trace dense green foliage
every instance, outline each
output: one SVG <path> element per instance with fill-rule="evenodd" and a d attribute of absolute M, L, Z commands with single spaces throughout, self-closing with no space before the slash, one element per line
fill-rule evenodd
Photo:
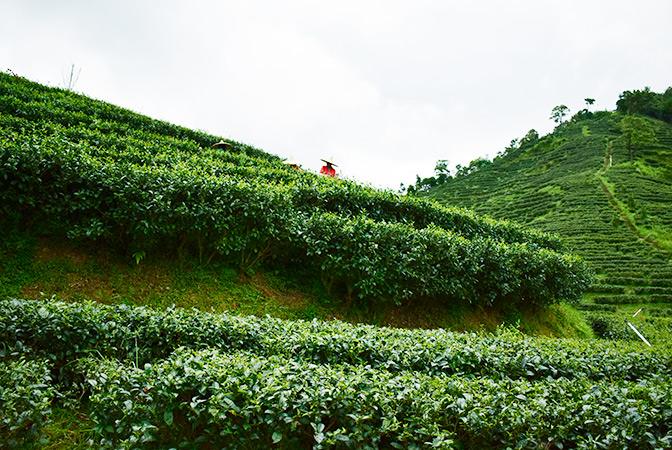
<path fill-rule="evenodd" d="M 669 374 L 669 356 L 652 353 L 643 354 L 631 347 L 609 343 L 573 342 L 550 339 L 522 340 L 520 335 L 491 337 L 482 335 L 457 333 L 443 330 L 404 330 L 361 325 L 357 326 L 339 322 L 289 321 L 272 318 L 240 317 L 174 309 L 162 311 L 122 305 L 70 304 L 57 302 L 8 300 L 0 303 L 5 323 L 0 337 L 6 342 L 19 341 L 52 359 L 56 367 L 63 370 L 58 376 L 66 385 L 72 383 L 70 362 L 95 351 L 98 355 L 132 360 L 141 365 L 167 356 L 179 346 L 198 348 L 214 346 L 221 350 L 254 352 L 260 356 L 282 355 L 322 364 L 346 364 L 363 365 L 390 370 L 411 370 L 434 374 L 439 373 L 499 376 L 504 372 L 507 377 L 537 379 L 551 377 L 603 379 L 615 377 L 634 380 L 651 373 Z"/>
<path fill-rule="evenodd" d="M 614 344 L 526 337 L 514 331 L 497 335 L 452 333 L 447 331 L 398 330 L 333 322 L 301 322 L 251 317 L 245 318 L 181 310 L 154 311 L 146 308 L 11 300 L 0 302 L 0 341 L 48 361 L 60 392 L 67 397 L 88 396 L 89 411 L 96 424 L 91 438 L 105 448 L 199 447 L 206 442 L 221 448 L 300 448 L 538 448 L 542 445 L 569 448 L 667 448 L 672 438 L 672 403 L 669 347 L 648 350 L 641 344 Z"/>
<path fill-rule="evenodd" d="M 0 77 L 0 213 L 8 222 L 37 232 L 105 242 L 126 252 L 138 262 L 150 252 L 173 252 L 177 257 L 192 253 L 205 263 L 216 258 L 230 261 L 246 272 L 265 262 L 317 269 L 326 286 L 344 293 L 348 301 L 398 304 L 416 298 L 432 298 L 444 304 L 467 302 L 477 305 L 538 306 L 562 300 L 576 300 L 590 281 L 583 261 L 566 253 L 558 236 L 532 231 L 508 221 L 497 221 L 432 203 L 284 167 L 277 159 L 253 148 L 233 142 L 229 153 L 208 147 L 217 138 L 159 122 L 65 91 L 44 87 L 4 73 Z M 423 256 L 406 241 L 437 251 Z"/>
<path fill-rule="evenodd" d="M 666 339 L 652 339 L 654 349 L 645 347 L 616 316 L 606 315 L 634 301 L 665 317 L 672 295 L 672 277 L 664 240 L 669 221 L 671 130 L 661 123 L 637 116 L 656 137 L 627 136 L 620 116 L 585 110 L 544 138 L 533 130 L 493 161 L 478 158 L 452 178 L 439 163 L 435 185 L 448 191 L 471 183 L 468 194 L 450 195 L 453 207 L 286 168 L 276 157 L 235 141 L 226 153 L 209 146 L 221 138 L 171 125 L 63 90 L 45 87 L 13 75 L 0 74 L 0 230 L 18 237 L 11 245 L 18 247 L 25 236 L 66 237 L 81 244 L 99 243 L 136 264 L 158 252 L 203 266 L 213 261 L 230 272 L 289 266 L 320 279 L 333 295 L 370 307 L 407 303 L 533 309 L 561 300 L 576 300 L 590 283 L 584 260 L 569 253 L 564 242 L 584 255 L 599 276 L 589 292 L 589 317 L 598 336 L 631 342 L 557 340 L 526 337 L 511 329 L 493 334 L 393 329 L 342 323 L 223 315 L 173 308 L 158 310 L 126 306 L 0 299 L 0 446 L 40 445 L 44 429 L 54 425 L 51 410 L 70 410 L 76 404 L 95 424 L 86 439 L 103 448 L 557 448 L 660 449 L 672 446 L 671 352 Z M 662 317 L 637 323 L 644 335 L 669 333 L 671 319 Z M 19 256 L 0 261 L 0 283 L 27 254 L 0 244 L 2 252 Z M 495 216 L 494 220 L 454 206 L 458 203 Z M 617 204 L 629 222 L 615 216 Z M 535 232 L 509 218 L 545 231 Z"/>
<path fill-rule="evenodd" d="M 617 103 L 617 112 L 630 115 L 635 114 L 639 114 L 664 121 L 672 125 L 672 87 L 668 88 L 664 93 L 660 94 L 651 91 L 647 86 L 644 90 L 625 91 L 621 94 Z"/>
<path fill-rule="evenodd" d="M 666 448 L 670 443 L 670 382 L 654 378 L 636 383 L 571 381 L 565 379 L 535 383 L 508 379 L 473 379 L 458 377 L 431 377 L 420 374 L 386 372 L 367 367 L 324 366 L 273 357 L 264 359 L 244 354 L 223 354 L 214 350 L 200 351 L 178 351 L 165 361 L 141 369 L 115 362 L 88 361 L 87 381 L 93 385 L 91 397 L 92 413 L 100 423 L 101 445 L 128 448 L 157 444 L 161 446 L 180 444 L 196 448 L 201 441 L 225 448 L 295 448 L 308 444 L 315 448 L 512 448 L 538 448 L 543 445 L 570 446 L 577 448 Z"/>
<path fill-rule="evenodd" d="M 48 420 L 47 416 L 51 411 L 51 403 L 55 395 L 55 391 L 49 371 L 49 363 L 45 360 L 31 358 L 26 350 L 20 347 L 18 351 L 5 348 L 0 349 L 0 448 L 22 448 L 31 444 L 44 443 L 42 429 Z M 3 339 L 3 343 L 8 342 Z"/>

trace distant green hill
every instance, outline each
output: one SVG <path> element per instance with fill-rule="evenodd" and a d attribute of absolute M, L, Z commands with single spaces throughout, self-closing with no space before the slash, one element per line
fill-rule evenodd
<path fill-rule="evenodd" d="M 420 196 L 436 199 L 442 204 L 469 208 L 478 213 L 501 219 L 510 219 L 546 232 L 558 233 L 574 251 L 583 257 L 598 276 L 583 301 L 585 309 L 613 311 L 645 306 L 647 315 L 672 315 L 672 127 L 669 123 L 646 116 L 606 112 L 588 113 L 585 109 L 568 122 L 560 124 L 552 134 L 539 138 L 533 130 L 524 138 L 491 161 L 479 159 L 456 176 L 417 184 Z"/>

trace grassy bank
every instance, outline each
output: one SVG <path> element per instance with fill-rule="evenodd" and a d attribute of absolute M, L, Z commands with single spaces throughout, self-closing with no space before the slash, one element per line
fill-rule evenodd
<path fill-rule="evenodd" d="M 105 246 L 43 236 L 6 232 L 7 239 L 0 245 L 0 296 L 31 299 L 52 298 L 65 301 L 91 300 L 104 304 L 122 303 L 136 306 L 193 308 L 204 311 L 263 316 L 267 314 L 284 319 L 336 319 L 359 323 L 408 328 L 445 328 L 462 331 L 492 331 L 502 324 L 517 326 L 526 333 L 568 337 L 591 336 L 584 322 L 569 305 L 558 305 L 542 309 L 525 311 L 471 307 L 459 302 L 447 307 L 430 302 L 409 302 L 401 307 L 371 308 L 352 306 L 347 310 L 345 301 L 339 292 L 327 293 L 320 279 L 313 273 L 285 267 L 272 267 L 250 274 L 242 274 L 233 267 L 218 263 L 202 264 L 194 259 L 177 260 L 157 254 L 146 255 L 141 262 L 117 253 Z"/>

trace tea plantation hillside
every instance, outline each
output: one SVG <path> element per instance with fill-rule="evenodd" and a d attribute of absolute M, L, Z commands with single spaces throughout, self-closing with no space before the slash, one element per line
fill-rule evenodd
<path fill-rule="evenodd" d="M 672 315 L 672 125 L 646 116 L 630 116 L 606 112 L 577 114 L 572 121 L 561 124 L 553 133 L 540 138 L 532 131 L 516 146 L 509 149 L 489 163 L 483 163 L 466 175 L 454 177 L 422 194 L 448 205 L 467 207 L 479 213 L 502 219 L 511 219 L 541 230 L 561 235 L 572 249 L 582 256 L 596 273 L 597 278 L 583 299 L 583 308 L 591 310 L 614 311 L 618 308 L 634 312 L 642 306 L 647 316 Z M 629 150 L 624 125 L 629 120 L 636 120 L 651 134 Z"/>
<path fill-rule="evenodd" d="M 347 180 L 338 180 L 287 167 L 276 157 L 237 142 L 229 142 L 229 151 L 211 148 L 220 138 L 163 123 L 68 91 L 45 87 L 14 75 L 4 74 L 0 76 L 0 208 L 3 226 L 11 230 L 105 245 L 139 263 L 158 253 L 180 259 L 196 258 L 200 264 L 223 263 L 249 274 L 261 267 L 298 268 L 321 280 L 331 296 L 342 299 L 346 310 L 354 306 L 374 309 L 423 301 L 449 308 L 453 305 L 523 309 L 544 307 L 562 300 L 576 301 L 588 284 L 588 273 L 583 260 L 567 252 L 564 243 L 556 236 L 535 231 L 508 221 L 497 221 L 462 210 L 363 186 Z"/>
<path fill-rule="evenodd" d="M 414 449 L 429 448 L 452 449 L 663 449 L 672 446 L 672 352 L 668 339 L 652 339 L 653 349 L 640 342 L 533 338 L 512 327 L 475 333 L 379 327 L 338 321 L 298 320 L 217 313 L 185 294 L 177 308 L 160 300 L 174 297 L 171 277 L 193 276 L 197 290 L 210 295 L 201 273 L 217 278 L 251 277 L 260 272 L 320 282 L 328 300 L 341 309 L 375 310 L 413 305 L 445 311 L 466 306 L 485 315 L 494 310 L 547 312 L 578 300 L 591 281 L 589 268 L 558 236 L 428 201 L 290 169 L 279 158 L 233 140 L 225 152 L 211 147 L 222 138 L 167 124 L 68 91 L 46 87 L 12 74 L 0 74 L 0 323 L 0 448 L 135 449 Z M 128 274 L 147 266 L 162 274 L 146 286 Z M 101 267 L 115 279 L 95 291 L 86 289 Z M 60 299 L 61 288 L 95 294 L 97 302 L 83 296 Z M 147 288 L 154 292 L 152 307 L 134 301 L 133 293 L 144 296 Z M 181 273 L 159 272 L 165 263 Z M 95 270 L 88 263 L 94 254 L 99 260 Z"/>

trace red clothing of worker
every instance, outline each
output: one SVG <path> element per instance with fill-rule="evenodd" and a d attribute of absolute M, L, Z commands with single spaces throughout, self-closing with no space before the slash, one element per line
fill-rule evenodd
<path fill-rule="evenodd" d="M 337 177 L 336 172 L 336 171 L 333 166 L 337 166 L 337 164 L 335 164 L 333 160 L 333 155 L 331 158 L 325 159 L 321 159 L 326 165 L 321 168 L 320 173 L 321 174 L 329 176 L 335 178 Z"/>
<path fill-rule="evenodd" d="M 336 171 L 329 163 L 321 168 L 320 173 L 331 177 L 336 177 Z"/>

